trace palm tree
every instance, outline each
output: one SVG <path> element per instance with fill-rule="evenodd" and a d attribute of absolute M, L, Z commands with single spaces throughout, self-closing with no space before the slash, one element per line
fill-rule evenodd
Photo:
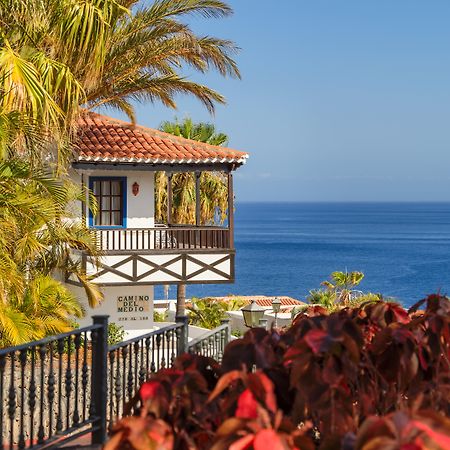
<path fill-rule="evenodd" d="M 232 13 L 231 8 L 224 2 L 217 0 L 156 0 L 149 5 L 137 0 L 130 0 L 122 3 L 129 11 L 119 10 L 110 23 L 109 35 L 105 42 L 105 59 L 102 75 L 90 85 L 85 87 L 88 107 L 93 108 L 103 105 L 119 109 L 127 114 L 134 123 L 135 118 L 134 109 L 130 101 L 159 101 L 169 107 L 176 108 L 175 96 L 180 93 L 192 95 L 200 100 L 209 111 L 214 111 L 214 103 L 225 103 L 224 97 L 217 92 L 204 85 L 192 81 L 182 75 L 182 68 L 188 66 L 202 73 L 214 69 L 224 76 L 241 77 L 237 65 L 231 56 L 238 50 L 232 41 L 196 34 L 182 21 L 185 17 L 194 15 L 209 18 L 226 17 Z"/>
<path fill-rule="evenodd" d="M 223 223 L 227 216 L 228 204 L 228 191 L 226 177 L 218 172 L 203 172 L 200 179 L 201 223 L 207 225 Z M 195 173 L 181 173 L 172 175 L 172 203 L 173 207 L 172 218 L 175 223 L 195 224 L 196 199 L 195 190 Z M 186 118 L 181 122 L 176 119 L 174 122 L 165 121 L 160 126 L 160 130 L 174 135 L 196 140 L 214 145 L 226 145 L 229 137 L 223 133 L 217 133 L 213 124 L 209 123 L 194 123 L 191 118 Z M 157 220 L 163 222 L 167 221 L 167 178 L 163 172 L 157 172 L 155 190 L 156 204 L 155 208 Z"/>
<path fill-rule="evenodd" d="M 224 98 L 214 90 L 190 80 L 182 75 L 182 68 L 188 66 L 202 73 L 214 68 L 224 76 L 240 77 L 236 63 L 231 56 L 237 49 L 231 41 L 195 34 L 183 20 L 187 16 L 224 17 L 233 12 L 226 3 L 216 0 L 155 0 L 151 5 L 138 0 L 51 0 L 44 2 L 37 0 L 0 0 L 0 90 L 5 93 L 2 106 L 10 110 L 26 111 L 30 116 L 52 127 L 60 128 L 63 120 L 63 129 L 71 124 L 80 106 L 90 109 L 104 105 L 124 111 L 134 122 L 135 116 L 131 101 L 160 101 L 167 106 L 176 107 L 175 96 L 181 92 L 195 96 L 212 112 L 216 103 L 224 103 Z"/>
<path fill-rule="evenodd" d="M 176 118 L 174 122 L 168 121 L 162 122 L 159 128 L 160 130 L 170 134 L 201 142 L 207 143 L 211 145 L 224 146 L 228 143 L 228 136 L 223 133 L 217 133 L 213 124 L 209 123 L 194 123 L 192 119 L 187 117 L 181 122 Z"/>
<path fill-rule="evenodd" d="M 330 311 L 334 311 L 348 307 L 355 307 L 367 302 L 374 302 L 382 300 L 389 301 L 393 300 L 390 298 L 384 298 L 380 293 L 363 292 L 354 289 L 361 283 L 364 277 L 364 273 L 355 271 L 353 272 L 347 272 L 335 271 L 330 276 L 330 281 L 326 280 L 321 283 L 324 289 L 319 289 L 311 290 L 306 299 L 310 304 L 318 304 L 324 307 Z M 301 312 L 304 308 L 300 308 Z"/>
<path fill-rule="evenodd" d="M 73 294 L 60 283 L 50 276 L 38 275 L 28 281 L 25 290 L 21 296 L 10 295 L 7 303 L 0 302 L 0 348 L 40 339 L 47 336 L 69 331 L 73 328 L 71 319 L 82 317 L 83 309 Z"/>
<path fill-rule="evenodd" d="M 82 308 L 79 302 L 63 284 L 52 277 L 55 270 L 68 270 L 76 275 L 85 288 L 89 304 L 94 307 L 101 299 L 101 295 L 96 285 L 90 283 L 86 277 L 80 260 L 74 259 L 72 249 L 84 250 L 95 256 L 97 252 L 94 237 L 82 222 L 71 220 L 66 207 L 68 203 L 81 199 L 81 195 L 71 184 L 67 185 L 22 161 L 0 162 L 0 343 L 4 345 L 18 343 L 43 336 L 49 333 L 67 331 L 71 325 L 71 316 L 79 317 L 82 313 Z"/>
<path fill-rule="evenodd" d="M 15 114 L 26 123 L 40 129 L 42 137 L 52 137 L 52 145 L 45 139 L 47 145 L 38 147 L 11 145 L 12 157 L 23 157 L 37 166 L 45 159 L 47 163 L 56 148 L 56 165 L 60 168 L 67 164 L 71 125 L 82 104 L 86 102 L 85 87 L 81 78 L 81 61 L 84 61 L 85 78 L 89 76 L 98 77 L 104 64 L 104 47 L 105 31 L 110 28 L 108 21 L 115 9 L 125 9 L 113 0 L 87 2 L 83 1 L 53 0 L 44 2 L 37 0 L 0 0 L 0 27 L 2 31 L 0 35 L 0 110 L 6 114 Z"/>
<path fill-rule="evenodd" d="M 15 112 L 0 112 L 0 322 L 0 345 L 4 346 L 21 343 L 59 332 L 68 331 L 71 327 L 71 318 L 80 316 L 83 311 L 80 303 L 64 285 L 53 278 L 54 270 L 71 270 L 84 285 L 89 303 L 93 306 L 100 301 L 101 295 L 96 287 L 87 280 L 79 260 L 73 259 L 72 248 L 88 251 L 96 255 L 95 239 L 82 223 L 68 220 L 67 204 L 82 198 L 78 188 L 72 184 L 56 179 L 42 168 L 35 167 L 24 159 L 11 159 L 17 151 L 25 147 L 33 149 L 46 144 L 49 140 L 26 114 Z"/>
<path fill-rule="evenodd" d="M 364 273 L 355 271 L 351 272 L 344 272 L 336 271 L 331 274 L 331 281 L 323 281 L 321 284 L 328 290 L 336 294 L 337 301 L 343 304 L 343 305 L 347 305 L 354 295 L 354 288 L 360 284 L 364 277 Z"/>

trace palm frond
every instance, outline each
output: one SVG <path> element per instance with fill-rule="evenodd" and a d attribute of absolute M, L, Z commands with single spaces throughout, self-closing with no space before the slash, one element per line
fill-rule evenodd
<path fill-rule="evenodd" d="M 190 15 L 196 15 L 207 18 L 218 18 L 228 16 L 233 12 L 230 6 L 221 1 L 215 0 L 155 0 L 149 10 L 157 17 L 161 17 L 165 18 L 172 17 L 177 17 L 189 14 Z"/>
<path fill-rule="evenodd" d="M 33 336 L 33 328 L 27 316 L 21 311 L 9 305 L 0 304 L 0 346 L 4 347 L 22 344 L 32 340 Z"/>

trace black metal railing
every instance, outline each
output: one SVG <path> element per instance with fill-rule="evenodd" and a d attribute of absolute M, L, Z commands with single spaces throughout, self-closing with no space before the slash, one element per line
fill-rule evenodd
<path fill-rule="evenodd" d="M 230 339 L 230 326 L 228 320 L 224 320 L 222 324 L 218 327 L 189 342 L 188 347 L 188 352 L 192 354 L 198 354 L 212 358 L 219 362 L 221 362 L 224 350 Z"/>
<path fill-rule="evenodd" d="M 92 363 L 100 357 L 96 343 L 106 338 L 106 332 L 102 324 L 94 321 L 94 325 L 27 344 L 0 350 L 0 403 L 1 407 L 0 422 L 0 449 L 11 449 L 40 448 L 46 445 L 72 439 L 82 432 L 95 433 L 100 426 L 101 416 L 98 399 L 92 395 L 99 380 Z"/>
<path fill-rule="evenodd" d="M 108 316 L 93 316 L 93 325 L 31 343 L 0 350 L 0 450 L 11 449 L 38 449 L 55 447 L 89 433 L 93 444 L 104 444 L 107 431 L 117 419 L 126 412 L 126 405 L 138 392 L 140 385 L 153 373 L 165 367 L 170 367 L 177 356 L 188 351 L 221 360 L 224 349 L 230 338 L 230 330 L 228 322 L 188 344 L 188 334 L 187 317 L 178 317 L 176 323 L 109 347 L 107 343 Z"/>
<path fill-rule="evenodd" d="M 137 393 L 141 384 L 152 374 L 163 368 L 170 367 L 177 356 L 183 352 L 183 345 L 184 323 L 177 323 L 109 347 L 108 352 L 108 378 L 107 423 L 109 429 L 115 421 L 123 415 L 126 405 Z"/>

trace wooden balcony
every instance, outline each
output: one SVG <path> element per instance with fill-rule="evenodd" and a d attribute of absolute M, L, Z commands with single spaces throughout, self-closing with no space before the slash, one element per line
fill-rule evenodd
<path fill-rule="evenodd" d="M 228 228 L 216 227 L 172 226 L 159 226 L 152 228 L 127 228 L 105 229 L 95 229 L 98 248 L 105 254 L 113 252 L 143 252 L 147 253 L 156 252 L 163 250 L 187 250 L 194 251 L 198 250 L 231 249 L 232 245 L 231 233 Z"/>
<path fill-rule="evenodd" d="M 234 283 L 234 271 L 235 251 L 233 247 L 232 229 L 218 227 L 174 226 L 157 226 L 152 228 L 118 228 L 92 229 L 96 234 L 98 247 L 102 254 L 99 265 L 95 264 L 87 254 L 80 253 L 86 273 L 93 282 L 104 286 L 134 286 L 139 285 L 213 283 Z M 67 283 L 78 284 L 69 273 Z"/>

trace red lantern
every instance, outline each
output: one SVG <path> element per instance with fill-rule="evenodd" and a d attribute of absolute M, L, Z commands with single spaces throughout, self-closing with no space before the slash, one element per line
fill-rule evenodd
<path fill-rule="evenodd" d="M 139 192 L 139 184 L 136 182 L 134 182 L 132 186 L 132 192 L 134 196 L 137 196 Z"/>

